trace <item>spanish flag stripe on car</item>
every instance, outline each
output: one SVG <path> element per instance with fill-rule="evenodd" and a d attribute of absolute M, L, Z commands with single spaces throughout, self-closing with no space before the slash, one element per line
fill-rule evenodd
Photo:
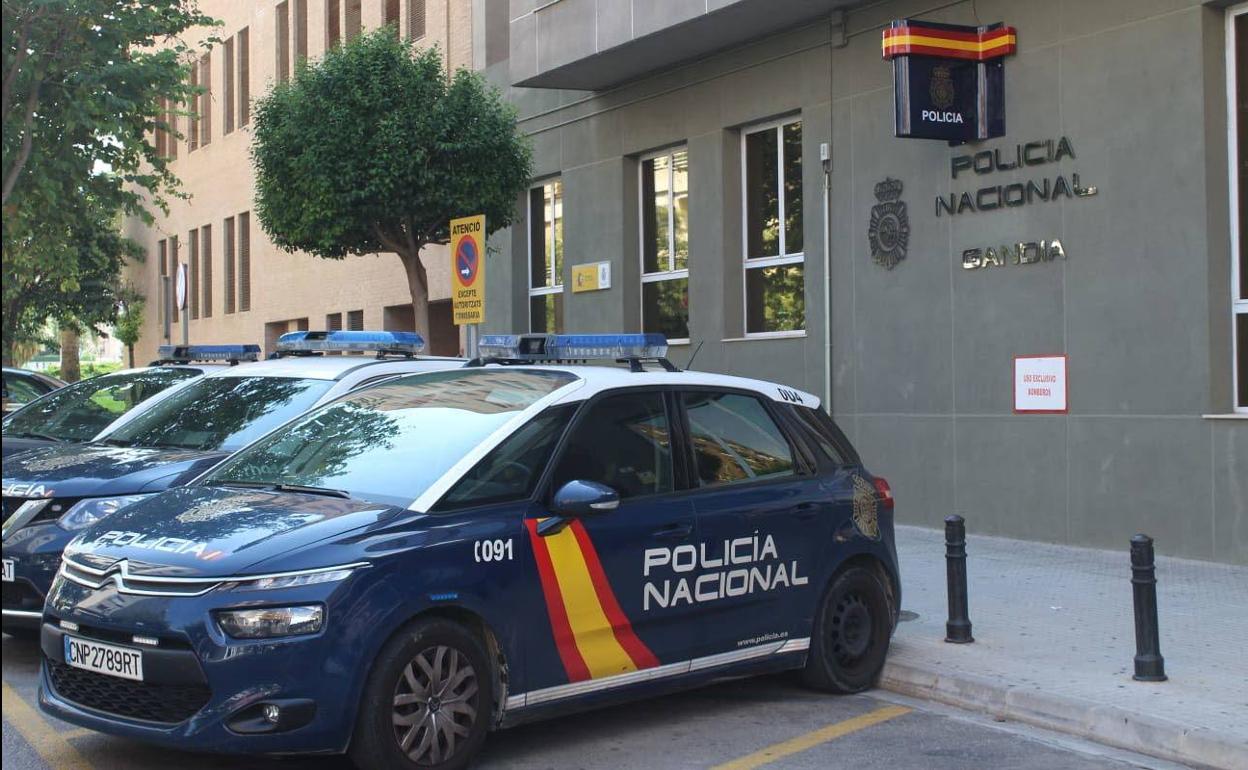
<path fill-rule="evenodd" d="M 573 522 L 559 532 L 544 537 L 537 534 L 538 519 L 526 522 L 539 571 L 556 644 L 570 682 L 621 674 L 658 665 L 658 660 L 636 635 L 616 599 L 592 543 L 580 522 Z"/>

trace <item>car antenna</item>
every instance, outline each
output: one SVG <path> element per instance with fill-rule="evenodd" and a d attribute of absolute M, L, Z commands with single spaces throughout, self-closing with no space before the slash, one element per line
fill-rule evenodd
<path fill-rule="evenodd" d="M 697 347 L 687 363 L 685 368 L 686 372 L 692 368 L 692 364 L 694 360 L 702 348 L 704 340 L 699 342 Z"/>

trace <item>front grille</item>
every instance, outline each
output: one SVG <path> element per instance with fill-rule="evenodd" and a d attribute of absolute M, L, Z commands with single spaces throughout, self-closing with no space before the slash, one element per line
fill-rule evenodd
<path fill-rule="evenodd" d="M 2 609 L 37 612 L 43 610 L 44 598 L 31 584 L 24 580 L 4 583 L 2 590 Z"/>
<path fill-rule="evenodd" d="M 207 704 L 212 694 L 208 686 L 197 684 L 172 685 L 132 681 L 71 667 L 45 657 L 52 686 L 58 696 L 75 704 L 98 711 L 134 719 L 167 724 L 175 724 L 190 718 Z"/>

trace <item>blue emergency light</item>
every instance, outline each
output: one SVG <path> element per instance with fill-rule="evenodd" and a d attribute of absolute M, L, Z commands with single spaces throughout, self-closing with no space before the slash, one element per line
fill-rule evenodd
<path fill-rule="evenodd" d="M 415 355 L 424 349 L 425 341 L 419 333 L 396 331 L 361 331 L 339 330 L 335 331 L 300 331 L 284 333 L 277 342 L 276 349 L 278 355 L 293 355 L 332 352 L 349 352 L 368 351 L 387 354 Z"/>
<path fill-rule="evenodd" d="M 487 358 L 534 361 L 567 361 L 601 359 L 661 359 L 667 354 L 667 341 L 664 335 L 655 333 L 636 334 L 569 334 L 482 335 L 478 345 L 478 355 Z"/>
<path fill-rule="evenodd" d="M 225 361 L 233 363 L 258 360 L 261 350 L 259 345 L 251 344 L 222 344 L 218 345 L 163 345 L 158 348 L 159 360 L 173 362 L 200 362 Z"/>

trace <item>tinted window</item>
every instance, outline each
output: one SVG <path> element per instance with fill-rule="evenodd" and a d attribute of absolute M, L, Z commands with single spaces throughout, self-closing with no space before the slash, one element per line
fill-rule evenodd
<path fill-rule="evenodd" d="M 78 382 L 56 391 L 6 418 L 3 427 L 6 436 L 42 436 L 71 441 L 87 441 L 136 405 L 180 381 L 201 375 L 199 370 L 187 368 L 154 368 L 138 371 L 106 375 Z"/>
<path fill-rule="evenodd" d="M 276 377 L 246 377 L 222 376 L 205 378 L 189 385 L 135 416 L 132 420 L 106 436 L 108 441 L 127 445 L 182 448 L 204 450 L 237 449 L 310 408 L 334 384 L 329 380 Z"/>
<path fill-rule="evenodd" d="M 695 473 L 702 487 L 751 481 L 792 474 L 794 470 L 794 459 L 790 445 L 764 406 L 757 398 L 736 394 L 694 392 L 682 395 L 690 426 L 690 435 L 695 457 Z"/>
<path fill-rule="evenodd" d="M 37 384 L 33 379 L 15 375 L 4 374 L 4 397 L 5 401 L 4 408 L 6 412 L 16 410 L 51 389 Z"/>
<path fill-rule="evenodd" d="M 824 458 L 838 465 L 843 465 L 849 462 L 847 454 L 844 449 L 838 442 L 839 431 L 835 434 L 828 430 L 827 424 L 823 418 L 830 419 L 820 410 L 807 407 L 793 406 L 790 411 L 797 419 L 807 443 Z"/>
<path fill-rule="evenodd" d="M 407 506 L 474 448 L 539 399 L 576 380 L 573 375 L 556 371 L 490 369 L 461 369 L 407 376 L 354 392 L 305 415 L 239 452 L 205 479 L 207 483 L 237 481 L 315 486 L 344 490 L 354 497 Z"/>
<path fill-rule="evenodd" d="M 673 479 L 670 428 L 661 393 L 636 393 L 606 397 L 593 405 L 578 423 L 565 449 L 554 475 L 554 490 L 571 480 L 595 481 L 611 487 L 623 498 L 673 491 Z"/>
<path fill-rule="evenodd" d="M 477 505 L 527 499 L 531 496 L 553 450 L 572 415 L 575 407 L 561 406 L 549 409 L 519 429 L 493 450 L 460 480 L 435 507 L 435 510 L 447 510 Z"/>

